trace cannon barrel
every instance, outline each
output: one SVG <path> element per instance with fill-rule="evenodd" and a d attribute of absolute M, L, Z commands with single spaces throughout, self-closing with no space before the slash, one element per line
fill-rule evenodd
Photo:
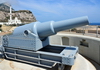
<path fill-rule="evenodd" d="M 48 36 L 53 35 L 60 31 L 73 28 L 82 26 L 87 25 L 89 24 L 88 19 L 88 17 L 86 16 L 82 17 L 72 19 L 66 20 L 55 22 L 53 21 L 41 23 L 40 22 L 36 22 L 28 24 L 18 27 L 14 30 L 13 34 L 20 34 L 24 32 L 25 30 L 29 30 L 40 37 L 41 38 L 47 37 Z"/>
<path fill-rule="evenodd" d="M 55 34 L 60 31 L 73 28 L 82 26 L 87 25 L 89 24 L 88 19 L 86 16 L 85 17 L 81 17 L 67 20 L 60 21 L 56 22 L 52 21 L 50 22 L 46 22 L 42 24 L 37 24 L 37 31 L 39 36 L 41 37 L 45 37 Z"/>

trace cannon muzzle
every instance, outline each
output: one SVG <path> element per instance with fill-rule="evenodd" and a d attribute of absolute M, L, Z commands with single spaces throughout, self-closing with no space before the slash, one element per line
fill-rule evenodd
<path fill-rule="evenodd" d="M 24 32 L 25 30 L 29 30 L 40 37 L 41 38 L 47 37 L 48 36 L 53 35 L 60 31 L 73 28 L 82 26 L 87 25 L 89 24 L 88 19 L 88 18 L 86 15 L 85 17 L 81 17 L 72 19 L 66 20 L 55 22 L 53 21 L 41 23 L 40 22 L 36 22 L 28 24 L 18 27 L 14 30 L 13 34 L 20 34 Z"/>

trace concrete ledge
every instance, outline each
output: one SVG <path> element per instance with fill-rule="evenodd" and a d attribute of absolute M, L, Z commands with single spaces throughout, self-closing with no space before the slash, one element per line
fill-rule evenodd
<path fill-rule="evenodd" d="M 74 65 L 72 66 L 71 70 L 96 70 L 96 69 L 89 61 L 79 54 L 78 54 Z"/>

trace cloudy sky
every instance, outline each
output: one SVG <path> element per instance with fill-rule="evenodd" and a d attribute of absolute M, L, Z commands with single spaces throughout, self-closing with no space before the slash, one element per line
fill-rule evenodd
<path fill-rule="evenodd" d="M 100 22 L 100 1 L 98 0 L 0 0 L 0 2 L 8 1 L 8 2 L 12 4 L 13 8 L 16 10 L 28 10 L 32 11 L 32 12 L 38 21 L 42 22 L 46 21 L 50 21 L 52 20 L 56 21 L 68 19 L 79 17 L 84 16 L 88 16 L 89 20 L 89 21 L 93 23 L 94 22 Z"/>

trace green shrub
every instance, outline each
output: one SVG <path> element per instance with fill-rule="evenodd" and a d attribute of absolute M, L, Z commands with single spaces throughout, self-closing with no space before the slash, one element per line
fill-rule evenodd
<path fill-rule="evenodd" d="M 0 25 L 0 29 L 2 26 L 3 25 Z"/>
<path fill-rule="evenodd" d="M 76 28 L 72 28 L 71 31 L 76 31 L 77 29 Z"/>
<path fill-rule="evenodd" d="M 3 30 L 1 29 L 0 29 L 1 32 Z"/>

